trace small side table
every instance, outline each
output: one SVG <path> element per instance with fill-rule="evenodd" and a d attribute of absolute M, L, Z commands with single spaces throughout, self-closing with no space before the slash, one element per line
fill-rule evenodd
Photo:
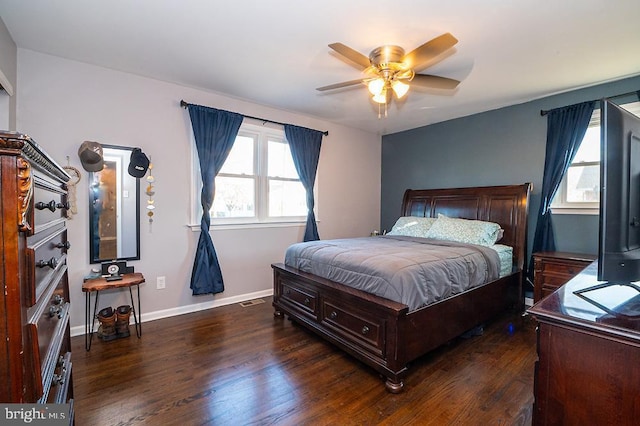
<path fill-rule="evenodd" d="M 86 318 L 85 316 L 85 347 L 86 351 L 90 350 L 94 332 L 94 328 L 97 309 L 100 291 L 119 288 L 128 288 L 130 293 L 132 308 L 132 312 L 134 319 L 137 337 L 140 338 L 142 333 L 141 326 L 141 322 L 137 319 L 140 312 L 140 294 L 139 285 L 145 282 L 144 276 L 140 273 L 122 274 L 122 280 L 112 281 L 108 281 L 103 277 L 86 280 L 81 287 L 86 296 L 85 307 Z M 137 287 L 137 309 L 136 311 L 132 290 L 133 285 Z M 92 291 L 96 293 L 93 309 L 93 315 L 91 315 L 91 295 Z"/>

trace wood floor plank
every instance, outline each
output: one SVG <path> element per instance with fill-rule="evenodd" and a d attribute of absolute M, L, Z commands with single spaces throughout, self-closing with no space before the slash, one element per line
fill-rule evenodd
<path fill-rule="evenodd" d="M 394 395 L 386 392 L 383 379 L 377 373 L 293 322 L 274 317 L 270 298 L 265 298 L 265 303 L 244 307 L 232 305 L 145 323 L 142 338 L 131 337 L 108 342 L 94 340 L 90 353 L 84 350 L 84 336 L 72 337 L 74 392 L 77 424 L 101 426 L 122 425 L 387 425 L 409 424 L 430 425 L 530 425 L 533 399 L 533 373 L 535 358 L 535 326 L 530 319 L 507 314 L 486 325 L 484 335 L 465 339 L 456 339 L 414 362 L 406 379 L 404 393 Z"/>

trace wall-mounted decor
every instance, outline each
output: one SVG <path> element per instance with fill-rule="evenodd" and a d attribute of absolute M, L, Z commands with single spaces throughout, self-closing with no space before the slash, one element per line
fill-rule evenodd
<path fill-rule="evenodd" d="M 81 173 L 78 169 L 74 167 L 69 164 L 69 156 L 67 156 L 67 165 L 62 167 L 71 178 L 67 183 L 68 193 L 68 200 L 70 207 L 67 211 L 67 218 L 71 219 L 73 215 L 78 214 L 77 207 L 77 196 L 76 185 L 80 182 L 81 178 Z"/>
<path fill-rule="evenodd" d="M 152 225 L 155 207 L 155 201 L 153 197 L 155 193 L 154 185 L 155 179 L 153 175 L 152 176 L 153 163 L 150 162 L 148 167 L 149 173 L 146 179 L 148 183 L 147 187 L 145 191 L 148 197 L 147 201 L 147 205 L 146 207 L 150 230 Z"/>

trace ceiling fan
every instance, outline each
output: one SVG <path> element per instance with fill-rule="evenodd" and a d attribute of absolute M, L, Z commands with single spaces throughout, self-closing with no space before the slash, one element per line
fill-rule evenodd
<path fill-rule="evenodd" d="M 386 105 L 391 102 L 394 92 L 398 99 L 402 98 L 408 91 L 410 83 L 417 86 L 440 89 L 455 89 L 460 82 L 453 79 L 438 76 L 423 74 L 416 74 L 415 70 L 423 68 L 431 61 L 455 45 L 459 41 L 449 33 L 445 33 L 423 44 L 407 54 L 402 47 L 391 45 L 386 45 L 378 47 L 371 51 L 368 57 L 353 49 L 341 43 L 332 43 L 329 47 L 358 66 L 366 74 L 364 78 L 334 84 L 317 88 L 318 91 L 326 91 L 364 83 L 368 88 L 376 103 L 385 105 L 385 116 L 386 114 Z"/>

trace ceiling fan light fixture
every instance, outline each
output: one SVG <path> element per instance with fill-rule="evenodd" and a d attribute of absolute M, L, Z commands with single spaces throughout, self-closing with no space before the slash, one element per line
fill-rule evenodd
<path fill-rule="evenodd" d="M 380 104 L 386 104 L 387 102 L 387 90 L 385 89 L 383 89 L 380 93 L 373 96 L 373 101 Z"/>
<path fill-rule="evenodd" d="M 391 83 L 391 86 L 398 99 L 402 98 L 408 91 L 410 86 L 407 84 L 397 80 L 396 80 Z"/>
<path fill-rule="evenodd" d="M 406 54 L 402 47 L 394 45 L 383 45 L 372 50 L 368 57 L 357 51 L 341 43 L 328 44 L 335 52 L 351 62 L 364 73 L 363 78 L 317 88 L 320 91 L 330 90 L 362 84 L 366 86 L 372 96 L 372 100 L 378 104 L 380 118 L 384 104 L 384 116 L 387 117 L 387 110 L 394 96 L 398 99 L 402 98 L 407 94 L 412 80 L 417 86 L 441 89 L 455 89 L 460 82 L 454 79 L 424 74 L 415 74 L 415 69 L 422 69 L 431 65 L 439 56 L 453 47 L 459 41 L 449 33 L 445 33 L 424 43 Z"/>
<path fill-rule="evenodd" d="M 385 80 L 382 78 L 375 78 L 377 79 L 370 80 L 367 85 L 369 91 L 372 95 L 376 96 L 381 94 L 385 86 Z"/>

